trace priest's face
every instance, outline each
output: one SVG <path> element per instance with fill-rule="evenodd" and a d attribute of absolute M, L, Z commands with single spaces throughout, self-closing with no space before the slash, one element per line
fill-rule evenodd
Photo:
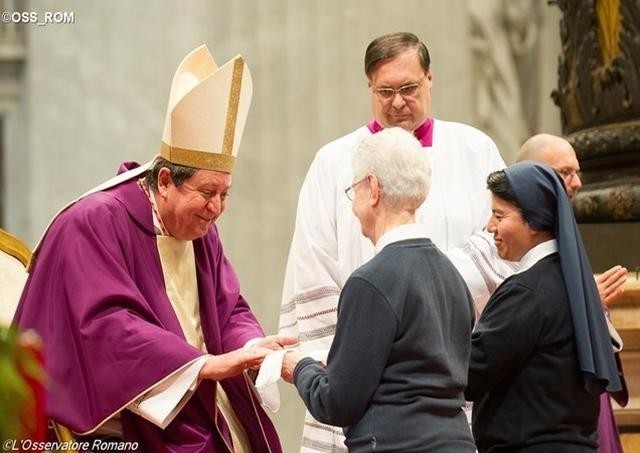
<path fill-rule="evenodd" d="M 204 236 L 224 210 L 226 206 L 226 200 L 231 184 L 231 174 L 210 170 L 199 170 L 191 177 L 179 186 L 175 186 L 167 169 L 162 169 L 158 176 L 158 182 L 159 195 L 158 205 L 160 216 L 167 229 L 172 236 L 181 240 L 193 240 Z"/>
<path fill-rule="evenodd" d="M 570 143 L 563 139 L 558 139 L 553 144 L 553 148 L 551 152 L 547 153 L 549 159 L 545 163 L 552 167 L 562 176 L 569 197 L 572 201 L 582 186 L 582 182 L 580 176 L 580 166 L 575 152 Z"/>
<path fill-rule="evenodd" d="M 371 99 L 373 117 L 385 128 L 396 126 L 401 127 L 411 132 L 420 126 L 428 117 L 431 105 L 432 71 L 425 72 L 420 63 L 417 50 L 409 49 L 396 57 L 379 63 L 368 82 Z"/>
<path fill-rule="evenodd" d="M 526 252 L 538 244 L 535 240 L 537 232 L 531 228 L 522 215 L 520 209 L 513 204 L 508 202 L 503 199 L 492 194 L 492 215 L 487 225 L 487 230 L 494 235 L 494 241 L 500 258 L 511 261 L 519 261 Z"/>

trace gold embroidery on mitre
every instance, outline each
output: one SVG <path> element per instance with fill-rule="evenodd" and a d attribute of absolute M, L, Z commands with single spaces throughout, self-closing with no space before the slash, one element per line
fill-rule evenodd
<path fill-rule="evenodd" d="M 241 89 L 244 65 L 244 60 L 242 57 L 238 57 L 234 62 L 230 92 L 227 113 L 223 143 L 222 148 L 222 153 L 226 155 L 232 155 L 233 151 L 234 139 Z"/>
<path fill-rule="evenodd" d="M 172 163 L 201 169 L 221 171 L 231 173 L 233 169 L 235 161 L 235 157 L 229 154 L 225 154 L 201 151 L 175 147 L 168 145 L 162 140 L 160 150 L 160 155 Z"/>

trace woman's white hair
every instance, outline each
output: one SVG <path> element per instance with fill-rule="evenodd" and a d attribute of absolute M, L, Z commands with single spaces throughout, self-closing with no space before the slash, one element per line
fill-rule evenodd
<path fill-rule="evenodd" d="M 399 127 L 385 129 L 362 140 L 356 150 L 352 158 L 352 165 L 355 181 L 372 174 L 376 176 L 380 184 L 386 205 L 392 210 L 397 211 L 404 210 L 415 211 L 424 201 L 429 191 L 431 179 L 431 168 L 425 151 L 418 140 L 410 133 Z"/>

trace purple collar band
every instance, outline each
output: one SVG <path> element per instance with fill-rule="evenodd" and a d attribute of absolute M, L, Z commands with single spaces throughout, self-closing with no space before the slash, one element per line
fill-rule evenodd
<path fill-rule="evenodd" d="M 414 130 L 414 136 L 419 140 L 423 147 L 431 147 L 433 140 L 433 128 L 434 122 L 433 118 L 429 117 L 418 128 Z M 378 122 L 375 119 L 370 121 L 367 126 L 371 133 L 374 134 L 382 130 L 383 126 Z"/>

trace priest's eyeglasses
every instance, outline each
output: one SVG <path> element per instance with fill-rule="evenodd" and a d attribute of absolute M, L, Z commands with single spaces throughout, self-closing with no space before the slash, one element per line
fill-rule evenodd
<path fill-rule="evenodd" d="M 350 201 L 353 201 L 353 199 L 355 195 L 355 187 L 369 178 L 366 175 L 365 177 L 349 186 L 344 190 L 345 194 Z"/>
<path fill-rule="evenodd" d="M 389 87 L 373 87 L 374 92 L 382 99 L 386 100 L 390 100 L 394 98 L 397 93 L 403 98 L 410 98 L 416 95 L 418 90 L 423 83 L 426 77 L 425 75 L 419 82 L 404 85 L 396 89 Z"/>
<path fill-rule="evenodd" d="M 581 172 L 576 170 L 562 169 L 558 170 L 557 171 L 567 184 L 571 183 L 575 177 L 581 178 Z"/>

